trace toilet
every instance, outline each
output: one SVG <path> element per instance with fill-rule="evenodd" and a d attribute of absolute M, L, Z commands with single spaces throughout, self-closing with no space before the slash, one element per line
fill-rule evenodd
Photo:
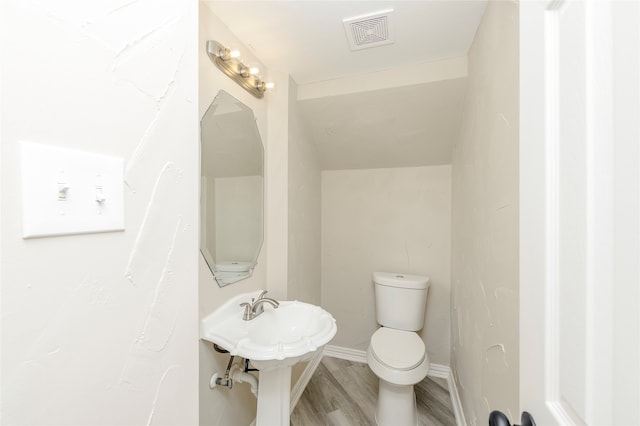
<path fill-rule="evenodd" d="M 249 277 L 255 264 L 251 262 L 241 261 L 218 261 L 214 267 L 214 275 L 217 281 L 225 285 L 233 283 L 243 279 Z"/>
<path fill-rule="evenodd" d="M 375 416 L 377 424 L 381 426 L 416 426 L 418 422 L 414 386 L 425 378 L 429 369 L 429 361 L 422 338 L 415 332 L 423 328 L 429 282 L 429 278 L 422 276 L 402 274 L 375 272 L 373 276 L 375 295 L 376 318 L 381 327 L 372 335 L 367 353 L 367 363 L 379 380 L 379 390 Z"/>

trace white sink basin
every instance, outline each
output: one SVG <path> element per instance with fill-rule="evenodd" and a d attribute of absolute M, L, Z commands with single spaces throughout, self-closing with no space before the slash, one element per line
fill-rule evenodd
<path fill-rule="evenodd" d="M 337 330 L 334 318 L 328 312 L 317 306 L 297 301 L 280 301 L 279 308 L 274 308 L 268 303 L 263 304 L 264 312 L 256 318 L 247 321 L 243 320 L 243 308 L 238 305 L 244 302 L 250 302 L 252 298 L 257 298 L 261 291 L 242 294 L 231 299 L 201 321 L 201 338 L 218 345 L 231 353 L 253 361 L 284 360 L 289 365 L 305 358 L 306 354 L 313 352 L 327 343 L 333 338 Z"/>

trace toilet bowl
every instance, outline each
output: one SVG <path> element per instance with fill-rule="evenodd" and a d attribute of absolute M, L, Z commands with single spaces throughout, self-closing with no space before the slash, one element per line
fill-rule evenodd
<path fill-rule="evenodd" d="M 376 290 L 376 316 L 381 327 L 375 331 L 371 338 L 367 353 L 367 363 L 379 380 L 379 389 L 375 415 L 376 423 L 381 426 L 416 426 L 418 422 L 414 386 L 425 378 L 429 370 L 429 361 L 424 342 L 416 332 L 423 325 L 428 285 L 428 278 L 401 274 L 374 273 L 374 282 Z"/>
<path fill-rule="evenodd" d="M 379 378 L 398 385 L 413 385 L 423 380 L 429 370 L 429 361 L 422 339 L 414 332 L 398 330 L 382 327 L 377 330 L 372 337 L 367 354 L 368 365 Z"/>
<path fill-rule="evenodd" d="M 416 332 L 398 330 L 382 327 L 377 330 L 372 337 L 367 353 L 367 362 L 370 368 L 379 379 L 379 389 L 375 417 L 377 424 L 381 426 L 392 425 L 396 426 L 405 425 L 417 426 L 417 410 L 413 385 L 417 384 L 425 378 L 429 369 L 429 363 L 424 344 Z"/>
<path fill-rule="evenodd" d="M 255 264 L 251 262 L 241 261 L 218 261 L 214 267 L 214 275 L 217 281 L 226 284 L 230 284 L 250 276 L 253 268 Z"/>

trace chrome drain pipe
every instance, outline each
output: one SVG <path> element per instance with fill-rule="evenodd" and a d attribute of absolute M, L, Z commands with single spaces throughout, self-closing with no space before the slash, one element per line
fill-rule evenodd
<path fill-rule="evenodd" d="M 218 386 L 223 386 L 232 389 L 233 385 L 233 380 L 230 376 L 230 372 L 235 356 L 231 355 L 224 377 L 218 377 L 218 373 L 214 373 L 211 378 L 209 385 L 210 389 L 213 389 Z"/>

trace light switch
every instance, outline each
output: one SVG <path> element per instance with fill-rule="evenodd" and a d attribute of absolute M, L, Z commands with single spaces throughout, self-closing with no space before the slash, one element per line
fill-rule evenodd
<path fill-rule="evenodd" d="M 121 158 L 27 142 L 22 142 L 22 172 L 23 238 L 116 231 L 124 231 L 124 160 Z"/>

